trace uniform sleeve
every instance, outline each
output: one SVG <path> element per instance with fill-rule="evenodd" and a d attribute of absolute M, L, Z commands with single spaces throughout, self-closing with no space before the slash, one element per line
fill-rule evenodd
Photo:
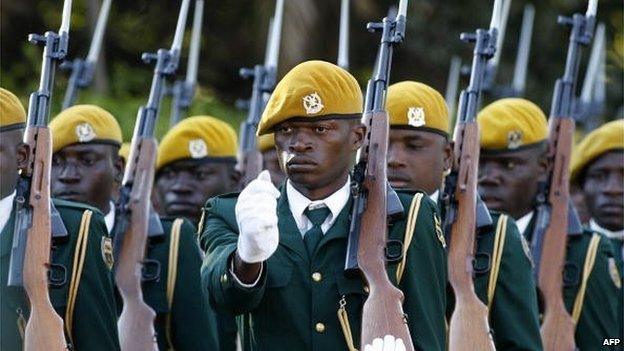
<path fill-rule="evenodd" d="M 187 350 L 218 350 L 216 313 L 210 307 L 206 299 L 196 298 L 202 294 L 200 277 L 201 255 L 196 239 L 194 227 L 189 222 L 185 221 L 181 229 L 178 252 L 177 276 L 173 298 L 173 309 L 171 313 L 172 337 L 176 350 L 182 351 Z"/>
<path fill-rule="evenodd" d="M 587 286 L 581 312 L 577 326 L 575 337 L 577 341 L 577 347 L 581 350 L 600 350 L 605 339 L 618 338 L 621 328 L 618 316 L 618 303 L 621 293 L 616 277 L 619 278 L 619 274 L 612 268 L 615 264 L 612 248 L 606 237 L 601 237 L 592 272 L 587 282 Z"/>
<path fill-rule="evenodd" d="M 114 295 L 114 283 L 111 269 L 112 259 L 112 253 L 110 243 L 104 220 L 101 214 L 93 212 L 90 223 L 83 269 L 77 292 L 73 316 L 74 320 L 72 330 L 74 345 L 74 350 L 80 351 L 87 350 L 101 351 L 120 350 L 117 328 L 117 313 Z M 77 249 L 76 255 L 80 254 Z"/>
<path fill-rule="evenodd" d="M 417 222 L 407 255 L 406 265 L 402 280 L 399 285 L 405 296 L 404 309 L 408 316 L 408 322 L 415 349 L 430 350 L 446 350 L 446 325 L 445 321 L 446 299 L 447 265 L 447 258 L 442 238 L 438 234 L 434 218 L 437 216 L 434 203 L 426 197 L 422 201 L 417 218 Z"/>
<path fill-rule="evenodd" d="M 236 282 L 229 269 L 232 257 L 236 249 L 238 234 L 238 229 L 236 225 L 234 209 L 235 199 L 226 199 L 214 198 L 209 201 L 205 209 L 205 221 L 199 238 L 205 257 L 201 270 L 202 285 L 212 306 L 217 310 L 236 315 L 248 312 L 256 308 L 264 295 L 266 282 L 266 269 L 264 269 L 257 284 L 252 287 L 244 287 Z"/>
<path fill-rule="evenodd" d="M 490 313 L 490 322 L 494 332 L 494 339 L 497 348 L 503 350 L 542 350 L 539 322 L 539 317 L 536 286 L 532 276 L 532 264 L 529 258 L 526 244 L 524 244 L 515 222 L 509 218 L 500 267 Z"/>

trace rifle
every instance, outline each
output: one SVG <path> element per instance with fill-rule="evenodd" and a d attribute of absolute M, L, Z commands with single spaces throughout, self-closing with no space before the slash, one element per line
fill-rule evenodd
<path fill-rule="evenodd" d="M 30 95 L 27 124 L 23 142 L 28 145 L 28 158 L 25 166 L 20 169 L 14 205 L 16 210 L 16 215 L 8 278 L 8 286 L 23 287 L 26 293 L 30 307 L 30 314 L 26 325 L 24 337 L 24 351 L 41 350 L 60 351 L 68 348 L 65 338 L 63 321 L 53 308 L 49 296 L 48 273 L 51 266 L 50 255 L 53 225 L 50 191 L 50 182 L 52 151 L 51 133 L 47 126 L 50 112 L 50 101 L 54 84 L 54 78 L 57 64 L 64 59 L 68 51 L 70 19 L 72 0 L 65 0 L 62 17 L 62 23 L 58 32 L 48 31 L 44 35 L 30 34 L 28 40 L 35 45 L 40 44 L 44 46 L 40 80 L 38 90 Z"/>
<path fill-rule="evenodd" d="M 338 52 L 337 65 L 348 71 L 349 68 L 349 0 L 342 0 L 341 3 L 340 24 L 339 31 L 339 41 Z"/>
<path fill-rule="evenodd" d="M 402 307 L 403 293 L 391 283 L 386 271 L 387 215 L 392 206 L 401 205 L 396 194 L 388 185 L 386 160 L 387 154 L 389 127 L 389 119 L 385 107 L 385 98 L 389 80 L 392 57 L 394 47 L 404 41 L 408 0 L 401 0 L 396 18 L 385 17 L 381 23 L 368 23 L 367 28 L 370 32 L 382 34 L 373 76 L 368 82 L 362 120 L 367 129 L 363 144 L 358 153 L 353 174 L 352 192 L 354 200 L 352 209 L 345 268 L 347 274 L 360 273 L 370 288 L 370 293 L 363 306 L 360 344 L 362 348 L 377 338 L 382 338 L 386 335 L 392 335 L 403 340 L 407 350 L 414 350 L 406 318 Z"/>
<path fill-rule="evenodd" d="M 459 350 L 495 350 L 489 329 L 487 307 L 481 302 L 475 292 L 472 278 L 475 243 L 475 231 L 479 209 L 477 186 L 479 151 L 479 129 L 476 120 L 482 93 L 486 86 L 487 72 L 495 71 L 495 67 L 487 62 L 496 55 L 498 40 L 498 29 L 505 15 L 505 5 L 499 0 L 495 0 L 490 29 L 478 29 L 473 33 L 462 33 L 460 37 L 462 41 L 475 44 L 471 69 L 470 82 L 467 88 L 461 91 L 454 133 L 455 148 L 453 164 L 450 175 L 446 177 L 443 198 L 447 209 L 444 221 L 445 233 L 450 236 L 448 264 L 449 280 L 455 295 L 455 307 L 449 323 L 449 349 L 454 351 Z"/>
<path fill-rule="evenodd" d="M 500 0 L 501 17 L 498 21 L 496 44 L 496 51 L 491 59 L 487 61 L 485 68 L 485 73 L 483 81 L 483 90 L 486 92 L 491 92 L 496 95 L 500 89 L 496 84 L 496 78 L 500 61 L 500 58 L 502 54 L 502 48 L 504 41 L 511 2 L 511 0 Z"/>
<path fill-rule="evenodd" d="M 587 132 L 596 128 L 600 125 L 600 121 L 596 118 L 604 112 L 606 96 L 605 89 L 605 62 L 606 56 L 605 33 L 605 24 L 600 22 L 597 26 L 593 44 L 582 88 L 580 97 L 575 104 L 575 118 L 576 122 L 582 124 L 585 131 Z"/>
<path fill-rule="evenodd" d="M 457 92 L 461 74 L 461 57 L 454 55 L 451 59 L 448 76 L 446 89 L 445 100 L 449 110 L 449 114 L 454 115 L 456 111 L 456 100 Z M 454 120 L 451 125 L 455 124 Z"/>
<path fill-rule="evenodd" d="M 195 88 L 197 81 L 197 74 L 199 59 L 201 40 L 201 30 L 204 4 L 204 0 L 196 0 L 195 4 L 193 24 L 191 38 L 186 76 L 185 80 L 176 80 L 171 91 L 173 98 L 170 119 L 170 127 L 172 127 L 180 121 L 182 114 L 186 112 L 190 106 L 195 92 Z"/>
<path fill-rule="evenodd" d="M 574 322 L 566 310 L 562 295 L 563 283 L 562 279 L 566 252 L 567 234 L 578 234 L 583 231 L 569 198 L 569 161 L 572 149 L 575 125 L 573 114 L 575 92 L 582 47 L 589 45 L 594 30 L 597 0 L 590 0 L 586 14 L 575 14 L 571 17 L 558 17 L 558 23 L 571 27 L 571 31 L 564 75 L 556 81 L 553 96 L 549 121 L 548 156 L 549 162 L 546 181 L 540 185 L 541 189 L 537 197 L 537 205 L 535 210 L 536 224 L 531 236 L 531 251 L 537 276 L 537 285 L 542 295 L 544 310 L 541 332 L 545 350 L 575 350 L 574 331 Z"/>
<path fill-rule="evenodd" d="M 526 79 L 529 56 L 530 53 L 531 39 L 533 28 L 535 12 L 534 6 L 531 4 L 526 4 L 524 10 L 521 31 L 516 59 L 513 81 L 512 80 L 511 91 L 508 96 L 523 96 L 525 91 Z"/>
<path fill-rule="evenodd" d="M 151 213 L 150 198 L 154 178 L 157 147 L 154 131 L 165 86 L 166 79 L 173 77 L 177 69 L 190 0 L 182 0 L 174 38 L 170 49 L 160 49 L 155 53 L 143 53 L 142 58 L 146 64 L 155 62 L 151 88 L 147 104 L 139 108 L 129 155 L 116 208 L 116 215 L 112 235 L 114 239 L 115 269 L 115 280 L 124 305 L 118 321 L 118 327 L 121 349 L 127 351 L 157 350 L 154 327 L 155 312 L 144 302 L 141 285 L 143 280 L 149 281 L 159 279 L 159 265 L 157 261 L 145 261 L 145 254 Z M 154 275 L 147 274 L 152 265 L 156 267 Z"/>
<path fill-rule="evenodd" d="M 93 80 L 94 75 L 103 41 L 103 38 L 108 19 L 112 0 L 104 0 L 101 6 L 89 51 L 86 59 L 76 58 L 72 61 L 65 61 L 60 66 L 61 69 L 71 71 L 70 76 L 62 107 L 63 110 L 72 106 L 75 102 L 79 90 L 84 89 L 90 86 Z"/>
<path fill-rule="evenodd" d="M 256 133 L 258 124 L 269 96 L 275 87 L 281 39 L 281 34 L 283 15 L 284 0 L 277 0 L 274 19 L 270 25 L 270 34 L 268 39 L 264 65 L 257 64 L 252 68 L 240 68 L 240 76 L 246 79 L 253 77 L 252 95 L 249 101 L 247 119 L 241 123 L 239 135 L 240 143 L 236 168 L 241 173 L 241 187 L 243 187 L 256 178 L 262 169 L 263 163 L 261 154 L 258 150 L 256 144 Z"/>

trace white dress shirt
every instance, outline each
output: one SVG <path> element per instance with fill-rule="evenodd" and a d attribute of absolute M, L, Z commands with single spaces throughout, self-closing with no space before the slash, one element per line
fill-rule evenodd
<path fill-rule="evenodd" d="M 602 227 L 592 218 L 589 223 L 589 227 L 594 231 L 600 232 L 609 238 L 612 239 L 624 240 L 624 229 L 623 229 L 619 231 L 612 231 Z"/>
<path fill-rule="evenodd" d="M 520 233 L 524 235 L 526 230 L 530 223 L 532 219 L 534 212 L 535 211 L 532 211 L 527 214 L 519 219 L 516 219 L 516 224 L 518 228 Z"/>
<path fill-rule="evenodd" d="M 111 201 L 109 205 L 109 210 L 107 214 L 106 214 L 104 218 L 107 229 L 110 234 L 112 230 L 115 222 L 115 206 L 113 202 Z"/>
<path fill-rule="evenodd" d="M 432 201 L 434 201 L 434 203 L 438 204 L 439 190 L 436 190 L 434 193 L 429 196 Z"/>
<path fill-rule="evenodd" d="M 10 218 L 11 213 L 13 204 L 13 201 L 16 194 L 15 190 L 13 193 L 7 196 L 0 200 L 0 232 L 3 230 Z"/>
<path fill-rule="evenodd" d="M 286 186 L 287 198 L 289 203 L 289 207 L 299 231 L 303 235 L 314 226 L 304 213 L 307 208 L 313 209 L 325 206 L 331 211 L 326 220 L 321 225 L 321 229 L 324 234 L 331 228 L 340 213 L 349 200 L 350 192 L 350 178 L 348 178 L 345 184 L 338 190 L 324 199 L 318 200 L 310 200 L 294 188 L 288 179 Z"/>

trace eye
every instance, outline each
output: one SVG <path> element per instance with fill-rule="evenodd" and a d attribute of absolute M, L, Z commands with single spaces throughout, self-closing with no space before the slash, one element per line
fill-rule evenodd
<path fill-rule="evenodd" d="M 276 129 L 276 133 L 283 134 L 290 133 L 292 131 L 292 127 L 286 126 L 281 126 L 277 128 Z"/>
<path fill-rule="evenodd" d="M 208 172 L 202 171 L 196 171 L 195 174 L 195 178 L 200 181 L 206 180 L 210 175 Z"/>
<path fill-rule="evenodd" d="M 316 126 L 315 128 L 315 132 L 318 134 L 322 134 L 327 132 L 330 129 L 325 126 Z"/>
<path fill-rule="evenodd" d="M 62 161 L 61 157 L 57 156 L 58 155 L 53 155 L 52 160 L 52 164 L 53 166 L 57 166 L 61 165 L 61 161 Z"/>
<path fill-rule="evenodd" d="M 412 142 L 410 142 L 406 144 L 406 148 L 409 150 L 417 150 L 422 148 L 422 145 L 418 143 Z"/>
<path fill-rule="evenodd" d="M 516 167 L 516 163 L 513 161 L 507 161 L 505 164 L 505 168 L 508 170 L 512 170 Z"/>
<path fill-rule="evenodd" d="M 95 157 L 94 157 L 90 155 L 85 155 L 81 157 L 81 163 L 87 166 L 91 166 L 95 164 L 96 160 Z"/>
<path fill-rule="evenodd" d="M 166 168 L 161 171 L 161 177 L 168 180 L 174 179 L 176 175 L 174 171 L 169 168 Z"/>

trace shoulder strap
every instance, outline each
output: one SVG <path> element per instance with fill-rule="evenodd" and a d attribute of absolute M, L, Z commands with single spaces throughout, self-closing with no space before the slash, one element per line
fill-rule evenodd
<path fill-rule="evenodd" d="M 601 238 L 599 234 L 594 233 L 589 243 L 584 263 L 581 285 L 575 299 L 573 308 L 572 313 L 572 318 L 577 326 L 583 306 L 584 298 L 587 286 L 587 282 L 595 264 L 595 260 Z"/>
<path fill-rule="evenodd" d="M 498 220 L 496 228 L 493 248 L 492 253 L 492 265 L 489 276 L 487 291 L 487 301 L 488 311 L 490 311 L 493 300 L 498 278 L 500 266 L 506 239 L 506 235 L 508 216 L 506 215 L 501 215 Z"/>
<path fill-rule="evenodd" d="M 93 212 L 90 210 L 84 210 L 79 228 L 79 232 L 73 257 L 72 274 L 69 287 L 67 306 L 64 320 L 67 334 L 71 343 L 73 344 L 73 334 L 72 330 L 73 324 L 73 317 L 76 299 L 84 265 L 88 244 L 89 231 L 91 219 Z"/>
<path fill-rule="evenodd" d="M 396 273 L 397 281 L 397 285 L 399 285 L 401 281 L 404 272 L 407 256 L 408 250 L 412 240 L 414 231 L 416 227 L 417 219 L 419 211 L 420 206 L 424 195 L 422 193 L 418 193 L 413 197 L 408 214 L 403 244 L 403 250 L 401 262 L 398 264 Z"/>
<path fill-rule="evenodd" d="M 177 267 L 179 248 L 179 243 L 181 231 L 181 227 L 183 223 L 182 219 L 178 218 L 173 221 L 170 236 L 170 241 L 168 261 L 167 287 L 166 294 L 169 311 L 166 317 L 166 332 L 169 350 L 174 350 L 173 346 L 171 342 L 171 313 L 177 275 Z"/>

